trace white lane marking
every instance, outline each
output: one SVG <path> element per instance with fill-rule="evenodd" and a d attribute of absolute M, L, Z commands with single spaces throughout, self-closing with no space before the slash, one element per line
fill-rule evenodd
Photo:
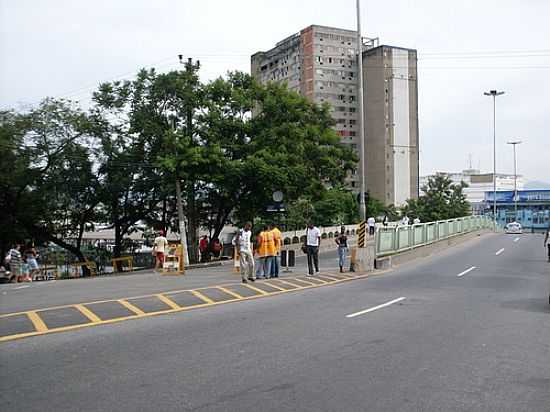
<path fill-rule="evenodd" d="M 458 274 L 457 277 L 461 277 L 474 270 L 478 268 L 475 266 L 473 266 L 468 269 Z"/>
<path fill-rule="evenodd" d="M 24 285 L 26 286 L 21 286 L 13 288 L 14 290 L 25 289 L 23 288 L 28 288 L 31 286 L 27 285 Z"/>
<path fill-rule="evenodd" d="M 397 303 L 406 299 L 406 297 L 401 297 L 385 303 L 365 310 L 350 314 L 346 315 L 346 318 L 352 318 L 383 308 L 391 305 Z"/>
<path fill-rule="evenodd" d="M 504 250 L 506 249 L 502 248 L 496 252 L 495 255 L 497 256 L 504 252 Z"/>
<path fill-rule="evenodd" d="M 520 237 L 517 237 L 512 241 L 517 242 L 520 240 Z"/>

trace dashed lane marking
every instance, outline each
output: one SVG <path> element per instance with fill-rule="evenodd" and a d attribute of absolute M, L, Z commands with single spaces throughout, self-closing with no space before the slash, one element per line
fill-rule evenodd
<path fill-rule="evenodd" d="M 394 304 L 402 301 L 406 299 L 406 297 L 402 297 L 395 299 L 380 305 L 364 310 L 354 313 L 346 315 L 346 318 L 352 318 L 365 314 L 384 308 Z"/>
<path fill-rule="evenodd" d="M 503 253 L 505 249 L 503 248 L 499 249 L 495 254 L 497 256 L 498 256 Z"/>
<path fill-rule="evenodd" d="M 0 334 L 0 342 L 4 342 L 29 337 L 61 332 L 78 330 L 83 328 L 114 323 L 179 312 L 239 301 L 255 299 L 295 291 L 315 288 L 327 285 L 336 284 L 356 279 L 367 278 L 369 274 L 346 275 L 346 276 L 329 273 L 321 273 L 319 277 L 305 278 L 272 279 L 268 281 L 258 282 L 255 286 L 250 284 L 231 283 L 223 285 L 217 285 L 196 289 L 176 290 L 155 294 L 64 305 L 11 313 L 0 314 L 0 322 L 5 322 L 4 335 Z M 10 321 L 19 317 L 26 318 L 31 322 Z M 81 318 L 75 317 L 77 313 Z M 123 308 L 124 314 L 120 313 Z M 96 314 L 97 310 L 101 315 Z"/>
<path fill-rule="evenodd" d="M 475 266 L 470 267 L 469 269 L 465 270 L 457 275 L 457 277 L 462 277 L 467 274 L 476 269 L 478 268 Z"/>
<path fill-rule="evenodd" d="M 517 242 L 520 240 L 520 237 L 516 237 L 513 241 L 516 243 Z"/>

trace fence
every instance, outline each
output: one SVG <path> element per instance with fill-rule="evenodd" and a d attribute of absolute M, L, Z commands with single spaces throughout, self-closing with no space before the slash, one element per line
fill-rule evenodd
<path fill-rule="evenodd" d="M 429 244 L 454 236 L 474 231 L 485 228 L 493 228 L 493 224 L 492 220 L 484 216 L 468 216 L 466 217 L 440 221 L 392 227 L 379 227 L 376 234 L 376 255 L 377 257 L 393 254 Z"/>

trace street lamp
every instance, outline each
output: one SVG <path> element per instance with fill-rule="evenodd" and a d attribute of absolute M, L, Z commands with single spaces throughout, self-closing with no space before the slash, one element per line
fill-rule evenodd
<path fill-rule="evenodd" d="M 360 0 L 356 0 L 357 26 L 357 47 L 358 57 L 357 61 L 358 69 L 358 98 L 359 128 L 360 150 L 360 155 L 359 153 L 361 167 L 360 186 L 360 194 L 359 199 L 360 203 L 359 207 L 360 217 L 361 221 L 366 221 L 366 213 L 365 194 L 366 190 L 365 179 L 365 132 L 363 102 L 364 95 L 363 84 L 362 43 L 361 26 Z"/>
<path fill-rule="evenodd" d="M 517 222 L 518 218 L 517 217 L 517 199 L 518 195 L 517 190 L 517 170 L 516 151 L 516 147 L 517 145 L 522 143 L 522 142 L 518 140 L 519 141 L 511 141 L 506 143 L 513 146 L 514 160 L 514 211 L 515 221 Z"/>
<path fill-rule="evenodd" d="M 496 198 L 496 97 L 504 94 L 504 91 L 491 90 L 488 92 L 484 92 L 485 96 L 493 96 L 493 216 L 494 230 L 496 231 L 497 226 L 496 213 L 497 215 Z"/>

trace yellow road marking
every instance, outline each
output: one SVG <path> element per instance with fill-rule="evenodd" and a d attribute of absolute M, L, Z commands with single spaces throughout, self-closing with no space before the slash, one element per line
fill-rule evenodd
<path fill-rule="evenodd" d="M 279 282 L 292 286 L 296 288 L 305 288 L 303 287 L 305 286 L 301 285 L 294 284 L 285 280 L 279 279 Z"/>
<path fill-rule="evenodd" d="M 145 313 L 144 311 L 127 301 L 122 299 L 116 301 L 137 315 L 144 315 Z"/>
<path fill-rule="evenodd" d="M 243 299 L 244 297 L 235 292 L 232 291 L 224 287 L 220 286 L 218 286 L 217 289 L 221 290 L 221 291 L 234 297 L 238 299 Z"/>
<path fill-rule="evenodd" d="M 332 276 L 324 274 L 319 275 L 326 278 L 327 278 L 333 281 L 338 281 L 343 279 L 336 278 Z"/>
<path fill-rule="evenodd" d="M 280 291 L 288 291 L 288 289 L 285 289 L 278 286 L 273 283 L 267 283 L 266 281 L 266 284 Z"/>
<path fill-rule="evenodd" d="M 181 307 L 173 301 L 167 297 L 162 294 L 157 294 L 156 297 L 163 302 L 173 309 L 176 310 L 181 309 Z"/>
<path fill-rule="evenodd" d="M 77 304 L 73 306 L 78 310 L 92 322 L 95 323 L 99 323 L 103 321 L 99 318 L 99 317 L 86 307 L 82 304 Z"/>
<path fill-rule="evenodd" d="M 242 285 L 248 288 L 261 294 L 262 295 L 269 295 L 269 293 L 268 292 L 258 288 L 254 286 L 252 286 L 248 284 L 244 284 Z"/>
<path fill-rule="evenodd" d="M 204 295 L 204 294 L 197 290 L 191 290 L 190 292 L 195 296 L 207 303 L 210 304 L 212 304 L 216 302 Z"/>
<path fill-rule="evenodd" d="M 308 280 L 299 278 L 295 278 L 294 281 L 302 282 L 308 285 L 315 286 L 320 285 L 317 283 L 315 283 Z"/>
<path fill-rule="evenodd" d="M 28 318 L 30 319 L 37 332 L 43 332 L 48 330 L 48 328 L 46 325 L 37 313 L 33 311 L 27 313 Z"/>

